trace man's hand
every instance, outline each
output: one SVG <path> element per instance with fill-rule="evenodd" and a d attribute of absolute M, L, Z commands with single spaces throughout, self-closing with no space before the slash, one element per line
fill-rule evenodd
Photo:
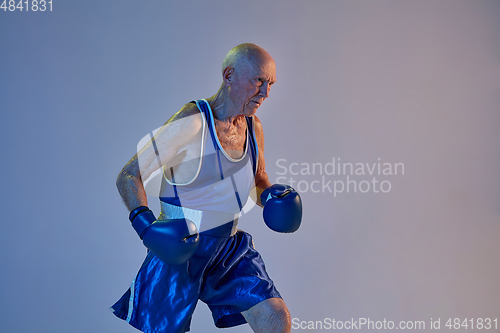
<path fill-rule="evenodd" d="M 264 220 L 267 226 L 273 230 L 278 232 L 287 233 L 295 232 L 300 227 L 302 216 L 302 203 L 299 194 L 291 187 L 287 185 L 275 184 L 262 191 L 261 198 L 261 202 L 264 207 L 263 214 Z"/>
<path fill-rule="evenodd" d="M 192 221 L 185 219 L 157 220 L 152 211 L 147 206 L 142 206 L 133 210 L 130 214 L 129 218 L 133 227 L 143 241 L 144 245 L 166 264 L 173 265 L 178 265 L 187 261 L 196 251 L 199 241 L 199 236 L 198 231 L 195 225 Z"/>

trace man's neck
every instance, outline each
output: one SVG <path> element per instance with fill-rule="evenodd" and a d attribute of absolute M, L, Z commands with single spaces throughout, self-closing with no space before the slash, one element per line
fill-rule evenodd
<path fill-rule="evenodd" d="M 211 107 L 214 117 L 218 123 L 224 123 L 228 126 L 238 125 L 243 119 L 244 121 L 244 116 L 241 111 L 237 110 L 231 102 L 228 95 L 227 89 L 228 88 L 222 85 L 217 93 L 211 97 L 207 99 Z"/>

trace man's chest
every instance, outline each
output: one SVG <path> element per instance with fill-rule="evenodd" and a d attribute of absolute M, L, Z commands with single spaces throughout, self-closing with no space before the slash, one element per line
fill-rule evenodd
<path fill-rule="evenodd" d="M 238 159 L 244 154 L 246 145 L 246 127 L 226 128 L 218 128 L 216 125 L 216 130 L 219 142 L 224 150 L 231 158 Z"/>

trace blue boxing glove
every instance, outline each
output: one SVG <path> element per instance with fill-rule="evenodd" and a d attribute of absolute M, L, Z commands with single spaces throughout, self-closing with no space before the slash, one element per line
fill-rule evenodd
<path fill-rule="evenodd" d="M 178 265 L 187 261 L 196 251 L 199 241 L 199 235 L 195 224 L 191 220 L 183 219 L 157 220 L 152 211 L 147 206 L 142 206 L 133 210 L 130 214 L 129 218 L 133 227 L 143 241 L 144 245 L 156 255 L 160 259 L 167 264 L 172 265 Z"/>
<path fill-rule="evenodd" d="M 291 187 L 287 185 L 275 184 L 263 191 L 261 198 L 262 205 L 264 206 L 263 215 L 264 220 L 267 226 L 271 229 L 278 232 L 287 233 L 295 232 L 300 226 L 302 217 L 302 203 L 299 194 Z"/>

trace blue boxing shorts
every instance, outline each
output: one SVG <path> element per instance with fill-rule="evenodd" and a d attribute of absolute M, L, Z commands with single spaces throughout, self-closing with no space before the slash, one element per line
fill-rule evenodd
<path fill-rule="evenodd" d="M 239 231 L 234 235 L 222 237 L 212 235 L 208 232 L 201 232 L 198 250 L 186 263 L 176 266 L 171 266 L 164 263 L 150 251 L 130 288 L 111 308 L 115 315 L 143 332 L 150 333 L 170 332 L 181 333 L 189 331 L 192 314 L 199 298 L 209 306 L 216 326 L 220 328 L 236 326 L 247 323 L 241 313 L 268 298 L 281 297 L 267 273 L 262 258 L 254 248 L 251 236 L 247 232 Z"/>

